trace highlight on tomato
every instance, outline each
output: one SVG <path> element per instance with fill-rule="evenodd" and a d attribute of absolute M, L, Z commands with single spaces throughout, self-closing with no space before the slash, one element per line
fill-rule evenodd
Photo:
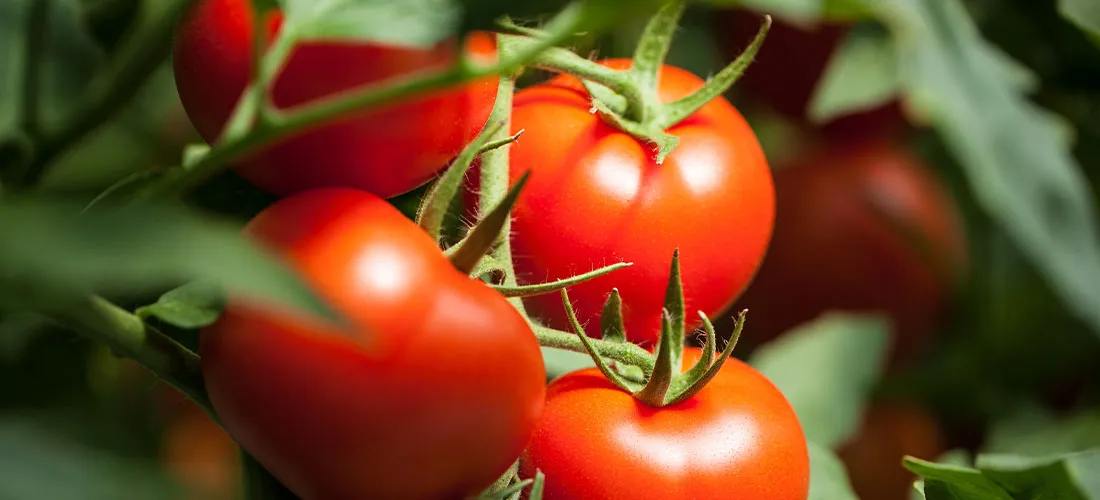
<path fill-rule="evenodd" d="M 235 166 L 238 173 L 261 188 L 280 196 L 320 187 L 353 187 L 387 198 L 410 191 L 432 179 L 484 127 L 496 95 L 497 77 L 490 77 L 380 108 L 363 111 L 352 117 L 309 130 L 272 145 Z M 252 67 L 253 6 L 251 0 L 202 0 L 193 5 L 177 29 L 173 58 L 176 82 L 182 104 L 198 132 L 209 143 L 217 141 L 249 80 Z M 453 38 L 427 48 L 404 47 L 364 41 L 310 41 L 297 44 L 271 89 L 271 101 L 279 110 L 295 107 L 354 88 L 452 64 L 462 51 L 475 60 L 495 60 L 495 42 L 489 33 L 473 33 L 462 46 Z M 282 13 L 275 9 L 263 23 L 273 38 L 282 24 Z"/>
<path fill-rule="evenodd" d="M 382 198 L 349 188 L 328 188 L 303 192 L 280 200 L 256 216 L 247 226 L 246 234 L 289 262 L 346 321 L 340 326 L 232 298 L 220 320 L 202 332 L 200 350 L 207 389 L 214 408 L 230 434 L 282 483 L 302 498 L 457 498 L 479 493 L 510 467 L 531 435 L 544 405 L 545 375 L 539 344 L 527 323 L 502 295 L 455 269 L 430 236 Z"/>

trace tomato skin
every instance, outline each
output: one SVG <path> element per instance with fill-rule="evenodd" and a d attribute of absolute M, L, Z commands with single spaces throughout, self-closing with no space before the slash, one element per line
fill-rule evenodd
<path fill-rule="evenodd" d="M 588 322 L 590 335 L 600 335 L 597 318 L 611 289 L 617 287 L 623 297 L 626 332 L 631 341 L 652 345 L 659 336 L 660 318 L 673 250 L 679 247 L 689 328 L 699 325 L 698 309 L 713 317 L 727 308 L 740 295 L 754 274 L 770 239 L 774 212 L 774 196 L 771 175 L 759 143 L 743 117 L 723 98 L 715 99 L 687 119 L 667 130 L 681 139 L 678 146 L 660 166 L 651 147 L 612 127 L 590 111 L 590 99 L 576 78 L 564 76 L 516 93 L 512 122 L 514 132 L 524 128 L 524 136 L 510 148 L 512 182 L 529 169 L 532 175 L 514 210 L 515 219 L 512 228 L 513 255 L 518 279 L 525 284 L 564 278 L 616 262 L 630 262 L 634 265 L 569 289 L 580 319 Z M 704 81 L 684 70 L 666 65 L 660 75 L 660 98 L 666 102 L 686 96 L 701 87 Z M 553 327 L 569 329 L 559 297 L 548 294 L 527 300 L 533 314 Z M 602 63 L 613 68 L 629 68 L 629 60 L 610 60 Z"/>
<path fill-rule="evenodd" d="M 521 477 L 533 477 L 536 468 L 547 475 L 543 499 L 670 499 L 729 498 L 748 500 L 805 500 L 809 490 L 809 457 L 802 427 L 788 401 L 768 379 L 742 361 L 731 358 L 701 392 L 683 403 L 663 408 L 649 407 L 613 385 L 595 368 L 569 373 L 550 383 L 543 419 L 520 460 Z M 699 349 L 685 349 L 685 367 L 699 358 Z"/>
<path fill-rule="evenodd" d="M 776 171 L 777 208 L 776 229 L 769 252 L 756 279 L 737 307 L 751 310 L 744 338 L 753 344 L 766 341 L 831 309 L 858 312 L 885 311 L 893 321 L 896 332 L 894 354 L 902 357 L 915 351 L 939 320 L 955 281 L 965 272 L 966 248 L 960 217 L 945 189 L 923 163 L 890 141 L 880 140 L 843 141 L 805 152 L 801 159 Z M 923 256 L 897 226 L 873 208 L 877 205 L 893 218 L 915 230 L 928 244 L 928 256 Z"/>
<path fill-rule="evenodd" d="M 542 412 L 546 376 L 539 347 L 529 326 L 506 300 L 482 282 L 470 279 L 453 268 L 430 237 L 383 200 L 364 192 L 340 187 L 305 192 L 280 200 L 249 222 L 246 232 L 288 260 L 320 294 L 349 319 L 353 327 L 339 330 L 289 313 L 233 300 L 220 320 L 202 332 L 200 350 L 207 387 L 215 409 L 232 436 L 302 499 L 417 498 L 455 498 L 479 492 L 505 471 L 521 451 Z"/>
<path fill-rule="evenodd" d="M 258 186 L 279 196 L 319 187 L 354 187 L 388 198 L 408 191 L 430 180 L 483 128 L 495 99 L 497 81 L 495 76 L 398 104 L 365 111 L 355 116 L 296 135 L 262 151 L 236 166 L 237 172 Z M 251 66 L 252 10 L 250 0 L 203 0 L 193 7 L 179 27 L 175 41 L 174 64 L 177 85 L 183 106 L 202 138 L 211 143 L 217 140 L 248 80 Z M 360 42 L 310 42 L 297 45 L 271 91 L 275 106 L 285 109 L 356 87 L 451 64 L 457 55 L 454 40 L 424 50 Z M 490 34 L 472 34 L 465 50 L 474 58 L 495 59 L 495 44 Z M 278 12 L 267 22 L 273 35 L 282 21 Z"/>

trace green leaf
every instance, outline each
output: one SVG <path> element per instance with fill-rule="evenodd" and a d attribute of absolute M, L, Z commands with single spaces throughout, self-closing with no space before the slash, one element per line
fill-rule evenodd
<path fill-rule="evenodd" d="M 757 12 L 770 14 L 789 22 L 796 24 L 809 24 L 822 19 L 837 20 L 856 20 L 866 18 L 868 11 L 861 0 L 707 0 L 708 3 L 719 5 L 742 5 Z"/>
<path fill-rule="evenodd" d="M 433 45 L 455 34 L 461 18 L 461 8 L 452 0 L 282 0 L 285 16 L 285 27 L 300 38 L 322 40 L 354 39 L 410 47 L 424 47 Z"/>
<path fill-rule="evenodd" d="M 1100 239 L 1097 232 L 1096 205 L 1080 166 L 1075 161 L 1061 132 L 1045 111 L 1031 103 L 1004 75 L 990 52 L 996 50 L 981 37 L 959 0 L 886 0 L 870 3 L 895 35 L 902 63 L 902 80 L 908 100 L 931 120 L 963 167 L 978 202 L 993 220 L 1007 232 L 1042 273 L 1069 308 L 1100 334 L 1100 267 Z"/>
<path fill-rule="evenodd" d="M 331 317 L 332 313 L 295 273 L 286 268 L 277 258 L 265 252 L 242 236 L 238 227 L 174 207 L 160 206 L 114 209 L 101 208 L 81 215 L 79 205 L 24 201 L 0 204 L 0 226 L 6 230 L 0 244 L 0 298 L 16 302 L 24 298 L 19 287 L 31 286 L 60 293 L 135 293 L 151 291 L 167 285 L 199 279 L 213 280 L 239 296 L 274 302 Z"/>
<path fill-rule="evenodd" d="M 749 362 L 777 385 L 794 407 L 808 439 L 821 445 L 831 448 L 843 442 L 853 434 L 859 424 L 867 395 L 882 370 L 888 337 L 888 323 L 883 317 L 828 313 L 815 320 L 784 334 L 776 340 L 759 348 Z"/>
<path fill-rule="evenodd" d="M 918 459 L 907 457 L 904 462 L 906 468 L 925 479 L 924 488 L 925 497 L 929 500 L 1014 500 L 1007 492 L 990 479 L 983 476 L 981 472 L 968 467 L 946 464 L 938 464 Z"/>
<path fill-rule="evenodd" d="M 847 472 L 843 463 L 832 451 L 816 443 L 809 442 L 808 446 L 810 461 L 810 485 L 809 500 L 859 500 L 852 489 Z"/>
<path fill-rule="evenodd" d="M 1071 500 L 1100 500 L 1100 449 L 1057 457 L 1045 458 L 1024 457 L 1013 455 L 983 455 L 978 457 L 977 464 L 983 475 L 998 484 L 1014 498 L 1045 498 Z"/>
<path fill-rule="evenodd" d="M 170 291 L 161 296 L 156 303 L 139 308 L 134 312 L 143 319 L 153 316 L 175 326 L 186 329 L 195 329 L 207 326 L 215 322 L 224 308 L 225 302 L 225 296 L 220 286 L 207 280 L 193 282 Z"/>
<path fill-rule="evenodd" d="M 0 498 L 7 500 L 31 500 L 54 499 L 77 500 L 145 500 L 154 498 L 168 500 L 185 498 L 183 488 L 172 481 L 152 463 L 125 459 L 93 449 L 65 439 L 56 432 L 26 418 L 8 416 L 0 421 L 0 441 L 3 445 L 3 451 L 0 455 Z"/>
<path fill-rule="evenodd" d="M 1083 451 L 1091 448 L 1100 447 L 1100 410 L 1092 410 L 1080 412 L 1059 418 L 1047 411 L 1036 408 L 1026 408 L 1012 414 L 998 422 L 990 429 L 983 448 L 983 453 L 1010 454 L 1038 457 Z"/>
<path fill-rule="evenodd" d="M 548 379 L 551 380 L 570 372 L 586 368 L 595 367 L 595 363 L 590 355 L 586 354 L 558 349 L 542 347 L 541 350 Z"/>
<path fill-rule="evenodd" d="M 1059 13 L 1065 18 L 1073 23 L 1087 34 L 1092 41 L 1100 46 L 1100 4 L 1094 0 L 1058 0 L 1058 7 Z"/>
<path fill-rule="evenodd" d="M 862 25 L 849 32 L 832 57 L 821 78 L 807 112 L 812 121 L 821 123 L 840 116 L 872 109 L 893 100 L 900 90 L 900 83 L 896 49 L 891 38 L 878 26 Z"/>

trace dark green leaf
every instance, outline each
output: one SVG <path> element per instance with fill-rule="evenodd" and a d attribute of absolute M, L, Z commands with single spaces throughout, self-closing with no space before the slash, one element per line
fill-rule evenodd
<path fill-rule="evenodd" d="M 0 441 L 4 449 L 0 456 L 0 498 L 7 500 L 40 500 L 49 499 L 82 500 L 145 500 L 154 498 L 168 500 L 185 498 L 183 488 L 164 475 L 155 464 L 124 459 L 86 447 L 61 437 L 58 433 L 26 419 L 7 417 L 0 421 Z"/>
<path fill-rule="evenodd" d="M 195 329 L 207 326 L 215 322 L 224 308 L 225 298 L 223 290 L 215 283 L 206 280 L 193 282 L 170 291 L 161 296 L 156 303 L 136 309 L 136 314 L 144 319 L 153 316 L 175 326 L 186 329 Z"/>
<path fill-rule="evenodd" d="M 419 47 L 430 46 L 455 34 L 460 20 L 461 8 L 452 0 L 282 0 L 286 16 L 285 25 L 294 35 L 301 38 L 326 40 L 341 39 L 354 39 L 402 46 Z"/>
<path fill-rule="evenodd" d="M 809 500 L 859 500 L 853 491 L 844 465 L 832 451 L 816 443 L 808 442 L 811 475 L 810 484 Z"/>
<path fill-rule="evenodd" d="M 133 293 L 149 291 L 169 284 L 202 279 L 214 280 L 232 293 L 257 299 L 272 301 L 320 314 L 332 314 L 296 274 L 285 268 L 277 258 L 262 251 L 242 236 L 237 227 L 173 207 L 150 207 L 115 209 L 102 208 L 80 215 L 80 206 L 29 201 L 0 204 L 0 227 L 5 228 L 5 237 L 0 240 L 0 282 L 16 288 L 0 289 L 0 297 L 17 301 L 21 298 L 18 286 L 27 286 L 67 293 Z"/>
<path fill-rule="evenodd" d="M 1100 334 L 1100 267 L 1100 242 L 1096 222 L 1096 204 L 1081 170 L 1067 148 L 1064 135 L 1046 113 L 1025 98 L 989 55 L 995 49 L 981 37 L 959 0 L 890 1 L 868 2 L 894 33 L 901 54 L 903 85 L 910 103 L 931 119 L 965 170 L 978 202 L 997 224 L 1003 227 L 1044 275 L 1069 308 Z"/>
<path fill-rule="evenodd" d="M 882 369 L 889 335 L 887 322 L 881 317 L 828 313 L 816 320 L 786 333 L 776 340 L 759 348 L 749 361 L 780 388 L 793 406 L 809 440 L 830 448 L 844 442 L 857 429 L 864 406 L 864 401 Z"/>

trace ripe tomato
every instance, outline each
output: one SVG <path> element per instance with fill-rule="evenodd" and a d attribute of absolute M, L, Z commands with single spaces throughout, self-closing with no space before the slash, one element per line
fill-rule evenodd
<path fill-rule="evenodd" d="M 723 98 L 715 99 L 667 132 L 680 137 L 679 145 L 661 165 L 656 164 L 654 148 L 622 132 L 590 112 L 590 98 L 577 79 L 565 75 L 516 93 L 512 128 L 525 130 L 524 136 L 512 146 L 510 155 L 513 183 L 524 171 L 531 170 L 531 178 L 515 208 L 512 239 L 518 280 L 528 283 L 564 278 L 615 262 L 633 262 L 633 266 L 570 288 L 581 322 L 598 316 L 609 292 L 616 286 L 622 295 L 627 336 L 636 342 L 653 344 L 658 339 L 661 312 L 673 249 L 680 248 L 689 329 L 699 325 L 695 311 L 701 310 L 713 317 L 727 308 L 742 292 L 757 269 L 772 233 L 774 198 L 771 174 L 755 135 L 738 111 Z M 700 89 L 704 81 L 684 70 L 666 65 L 660 73 L 660 98 L 667 103 Z M 530 298 L 531 312 L 554 327 L 569 328 L 559 298 L 554 294 Z M 603 63 L 612 68 L 628 68 L 629 60 L 610 60 Z M 589 322 L 590 334 L 599 335 L 598 322 Z"/>
<path fill-rule="evenodd" d="M 806 500 L 809 486 L 809 456 L 802 428 L 788 401 L 767 378 L 740 360 L 730 358 L 708 385 L 688 401 L 664 408 L 654 408 L 640 402 L 608 381 L 595 367 L 566 374 L 550 384 L 543 418 L 520 460 L 520 474 L 531 478 L 537 469 L 546 474 L 545 499 L 670 499 L 728 498 L 752 500 Z M 685 366 L 699 359 L 699 349 L 685 349 Z"/>
<path fill-rule="evenodd" d="M 454 269 L 430 237 L 381 198 L 345 187 L 307 191 L 278 201 L 252 220 L 245 231 L 285 258 L 354 326 L 340 329 L 256 304 L 232 301 L 219 321 L 201 333 L 200 351 L 207 387 L 214 407 L 230 434 L 289 488 L 304 499 L 417 498 L 456 498 L 480 491 L 503 473 L 520 453 L 542 411 L 546 377 L 539 346 L 527 323 L 504 298 L 480 281 L 471 279 Z"/>
<path fill-rule="evenodd" d="M 489 78 L 420 98 L 363 112 L 355 117 L 308 131 L 264 150 L 237 166 L 239 173 L 263 189 L 282 195 L 317 187 L 337 186 L 356 187 L 387 198 L 406 192 L 428 181 L 482 129 L 495 99 L 496 78 Z M 180 26 L 175 41 L 174 60 L 175 76 L 181 100 L 196 129 L 209 143 L 216 140 L 248 82 L 251 65 L 252 9 L 250 0 L 203 0 L 191 10 Z M 458 56 L 453 40 L 425 50 L 361 42 L 310 42 L 298 44 L 272 88 L 272 100 L 280 108 L 289 108 L 362 85 L 448 65 Z M 465 50 L 474 58 L 495 58 L 495 45 L 490 35 L 482 33 L 471 36 Z M 273 35 L 282 22 L 278 12 L 267 22 Z"/>
<path fill-rule="evenodd" d="M 773 110 L 788 117 L 800 120 L 805 119 L 815 91 L 831 59 L 850 28 L 852 23 L 842 21 L 822 22 L 810 25 L 796 25 L 776 18 L 752 66 L 734 86 L 737 92 L 743 92 L 751 103 L 764 103 Z M 844 116 L 825 124 L 823 131 L 834 136 L 857 136 L 867 133 L 882 134 L 902 129 L 906 123 L 899 103 L 891 102 L 881 106 Z M 733 58 L 741 53 L 758 30 L 761 22 L 760 14 L 746 9 L 722 10 L 717 17 L 715 33 L 720 37 L 720 45 L 729 58 Z"/>
<path fill-rule="evenodd" d="M 965 241 L 959 218 L 948 194 L 920 161 L 889 141 L 865 140 L 833 143 L 823 148 L 804 152 L 800 161 L 776 171 L 777 210 L 775 235 L 761 270 L 738 307 L 751 310 L 744 340 L 762 342 L 831 309 L 861 312 L 887 311 L 895 324 L 895 354 L 910 353 L 936 324 L 955 280 L 965 267 Z"/>
<path fill-rule="evenodd" d="M 853 487 L 859 498 L 889 500 L 907 500 L 916 476 L 900 466 L 903 457 L 909 455 L 928 460 L 934 460 L 947 449 L 945 438 L 935 417 L 920 407 L 910 404 L 890 403 L 874 405 L 866 414 L 860 430 L 854 438 L 839 449 L 838 453 L 846 465 Z"/>

